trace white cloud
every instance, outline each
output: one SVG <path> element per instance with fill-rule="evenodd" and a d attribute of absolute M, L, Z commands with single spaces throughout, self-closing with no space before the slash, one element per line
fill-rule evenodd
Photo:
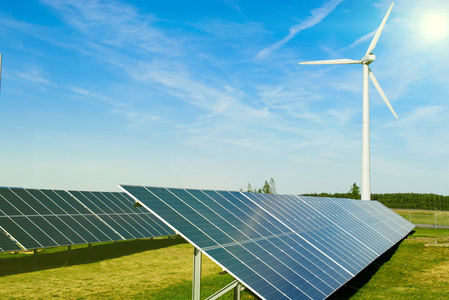
<path fill-rule="evenodd" d="M 335 9 L 337 5 L 341 3 L 344 0 L 332 0 L 325 2 L 322 6 L 311 11 L 311 15 L 301 22 L 289 28 L 289 34 L 279 41 L 264 49 L 258 52 L 257 59 L 261 59 L 265 58 L 270 55 L 271 52 L 280 48 L 286 43 L 295 37 L 298 33 L 319 23 L 326 17 Z"/>

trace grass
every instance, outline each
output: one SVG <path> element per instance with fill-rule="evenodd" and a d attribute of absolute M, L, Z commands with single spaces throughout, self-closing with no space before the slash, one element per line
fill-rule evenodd
<path fill-rule="evenodd" d="M 191 299 L 191 285 L 193 261 L 193 249 L 191 245 L 180 238 L 173 239 L 161 238 L 120 242 L 116 245 L 112 243 L 94 244 L 90 252 L 86 245 L 76 246 L 68 253 L 66 247 L 53 248 L 40 251 L 36 259 L 32 253 L 4 253 L 0 255 L 0 299 L 50 299 L 55 298 L 78 299 Z M 234 280 L 229 274 L 218 275 L 223 270 L 203 254 L 202 265 L 202 294 L 207 297 Z M 255 299 L 248 291 L 242 294 L 242 299 Z M 222 299 L 232 299 L 231 291 Z"/>
<path fill-rule="evenodd" d="M 415 224 L 435 224 L 435 214 L 436 212 L 437 225 L 449 225 L 449 211 L 435 211 L 415 210 L 397 209 L 393 209 L 396 213 Z"/>
<path fill-rule="evenodd" d="M 115 247 L 114 243 L 94 244 L 91 252 L 84 246 L 72 247 L 70 254 L 63 248 L 46 249 L 40 252 L 35 260 L 32 253 L 5 253 L 0 255 L 0 299 L 50 299 L 54 298 L 79 299 L 190 299 L 193 257 L 193 247 L 180 238 L 174 239 L 160 239 L 120 242 Z M 449 298 L 449 230 L 417 228 L 402 242 L 388 251 L 330 297 L 333 299 L 440 299 Z M 219 275 L 221 269 L 203 254 L 202 273 L 202 298 L 209 296 L 233 280 L 229 274 Z M 241 299 L 256 299 L 251 293 L 244 291 Z M 233 299 L 232 291 L 220 299 Z"/>
<path fill-rule="evenodd" d="M 449 229 L 428 229 L 416 228 L 406 239 L 388 251 L 373 263 L 362 271 L 359 275 L 336 292 L 331 298 L 336 299 L 408 299 L 449 299 L 449 279 L 447 275 L 449 271 Z"/>

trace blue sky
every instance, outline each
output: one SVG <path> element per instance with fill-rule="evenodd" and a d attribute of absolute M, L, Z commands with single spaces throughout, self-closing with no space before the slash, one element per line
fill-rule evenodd
<path fill-rule="evenodd" d="M 39 1 L 7 1 L 0 8 L 0 52 L 3 56 L 2 87 L 0 98 L 0 185 L 61 189 L 118 190 L 117 184 L 141 184 L 155 186 L 237 190 L 250 184 L 259 188 L 267 178 L 274 177 L 279 193 L 347 192 L 355 181 L 360 186 L 361 166 L 362 65 L 328 66 L 300 66 L 301 61 L 343 58 L 361 59 L 392 1 L 331 0 L 301 1 L 74 1 L 44 0 Z M 397 0 L 374 52 L 377 58 L 371 68 L 398 115 L 399 121 L 394 118 L 371 83 L 370 87 L 371 137 L 371 184 L 373 193 L 408 192 L 449 194 L 449 84 L 447 51 L 449 44 L 449 3 L 445 1 Z"/>

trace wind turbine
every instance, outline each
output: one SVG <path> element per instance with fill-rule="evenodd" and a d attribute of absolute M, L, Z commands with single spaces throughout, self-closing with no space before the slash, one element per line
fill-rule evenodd
<path fill-rule="evenodd" d="M 398 118 L 387 98 L 369 67 L 369 65 L 375 60 L 375 56 L 372 52 L 376 45 L 394 4 L 394 1 L 391 5 L 366 52 L 365 56 L 360 60 L 344 59 L 340 59 L 317 61 L 302 62 L 298 64 L 318 65 L 331 64 L 363 64 L 363 92 L 362 127 L 362 173 L 361 196 L 361 200 L 370 200 L 371 196 L 370 183 L 370 156 L 369 133 L 369 77 L 389 108 L 395 117 Z"/>

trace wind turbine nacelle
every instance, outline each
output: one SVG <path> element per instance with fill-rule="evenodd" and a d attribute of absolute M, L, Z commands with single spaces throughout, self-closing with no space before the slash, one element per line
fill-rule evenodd
<path fill-rule="evenodd" d="M 364 56 L 361 60 L 361 64 L 365 64 L 368 65 L 374 61 L 375 59 L 375 55 L 372 53 L 367 54 L 369 55 Z"/>

